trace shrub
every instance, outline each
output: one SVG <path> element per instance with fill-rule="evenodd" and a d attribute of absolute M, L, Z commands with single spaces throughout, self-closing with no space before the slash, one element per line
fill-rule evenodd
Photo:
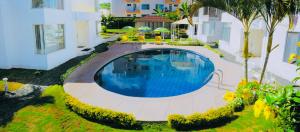
<path fill-rule="evenodd" d="M 24 86 L 24 84 L 16 82 L 8 82 L 8 91 L 14 91 L 18 90 Z M 2 81 L 0 81 L 0 91 L 4 91 L 5 89 L 4 82 Z"/>
<path fill-rule="evenodd" d="M 245 105 L 250 105 L 255 104 L 253 103 L 257 100 L 256 91 L 260 88 L 260 84 L 256 81 L 254 81 L 246 83 L 245 79 L 244 81 L 243 79 L 238 85 L 237 91 L 236 92 L 238 97 L 240 97 L 243 101 Z"/>
<path fill-rule="evenodd" d="M 238 98 L 236 98 L 231 102 L 229 104 L 230 108 L 231 106 L 235 112 L 238 112 L 243 110 L 245 106 L 242 98 L 236 97 Z"/>
<path fill-rule="evenodd" d="M 168 122 L 169 126 L 177 130 L 187 130 L 202 129 L 210 127 L 213 127 L 225 124 L 226 123 L 232 119 L 234 115 L 233 116 L 234 112 L 231 106 L 228 105 L 217 109 L 213 109 L 208 111 L 204 113 L 195 113 L 191 115 L 184 117 L 186 116 L 176 114 L 168 116 Z"/>
<path fill-rule="evenodd" d="M 101 26 L 101 28 L 102 32 L 107 33 L 107 27 L 105 26 Z"/>
<path fill-rule="evenodd" d="M 125 128 L 132 128 L 136 126 L 136 121 L 135 117 L 131 114 L 129 114 L 121 112 L 116 112 L 111 110 L 98 107 L 90 106 L 92 105 L 85 104 L 81 102 L 77 99 L 69 95 L 66 95 L 65 98 L 66 102 L 66 106 L 68 106 L 71 110 L 85 118 L 99 122 L 108 124 L 112 125 L 116 127 Z"/>
<path fill-rule="evenodd" d="M 188 40 L 177 41 L 173 41 L 168 43 L 169 45 L 182 46 L 203 46 L 204 44 L 204 42 L 198 40 L 186 39 Z"/>

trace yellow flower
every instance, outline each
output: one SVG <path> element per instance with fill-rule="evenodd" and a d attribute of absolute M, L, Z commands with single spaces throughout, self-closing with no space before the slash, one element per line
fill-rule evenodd
<path fill-rule="evenodd" d="M 273 114 L 273 113 L 270 107 L 268 106 L 267 105 L 264 109 L 264 116 L 266 120 L 270 119 L 270 118 Z"/>
<path fill-rule="evenodd" d="M 297 42 L 297 46 L 300 47 L 300 42 Z"/>
<path fill-rule="evenodd" d="M 223 96 L 224 100 L 229 101 L 227 102 L 233 101 L 236 96 L 234 92 L 231 92 L 227 91 L 224 96 L 224 98 Z"/>
<path fill-rule="evenodd" d="M 292 63 L 297 57 L 297 54 L 293 53 L 291 54 L 290 55 L 288 59 L 288 63 Z"/>
<path fill-rule="evenodd" d="M 246 83 L 247 85 L 246 80 L 243 79 L 238 85 L 238 87 L 242 87 L 246 85 Z"/>
<path fill-rule="evenodd" d="M 265 107 L 265 103 L 261 100 L 260 99 L 256 101 L 254 105 L 254 115 L 257 119 L 260 115 L 260 114 L 264 108 Z"/>
<path fill-rule="evenodd" d="M 123 42 L 127 42 L 128 40 L 128 36 L 127 35 L 123 35 L 121 38 L 122 43 Z"/>
<path fill-rule="evenodd" d="M 243 89 L 242 92 L 242 98 L 245 99 L 249 99 L 251 96 L 251 91 L 248 89 Z"/>

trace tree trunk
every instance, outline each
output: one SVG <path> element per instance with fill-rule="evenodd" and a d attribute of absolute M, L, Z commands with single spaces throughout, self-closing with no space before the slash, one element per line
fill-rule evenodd
<path fill-rule="evenodd" d="M 269 58 L 270 52 L 271 54 L 273 39 L 273 33 L 271 32 L 268 37 L 267 51 L 266 54 L 264 63 L 262 71 L 260 78 L 260 85 L 263 81 L 266 70 Z"/>
<path fill-rule="evenodd" d="M 245 78 L 247 84 L 248 82 L 248 62 L 249 50 L 248 52 L 249 48 L 249 31 L 245 31 L 244 34 L 244 46 L 243 53 L 245 64 Z"/>

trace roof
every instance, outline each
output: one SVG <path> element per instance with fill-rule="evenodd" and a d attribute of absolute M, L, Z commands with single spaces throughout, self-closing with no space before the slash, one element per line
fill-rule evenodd
<path fill-rule="evenodd" d="M 136 22 L 174 22 L 174 21 L 167 18 L 166 18 L 159 16 L 146 16 L 144 17 L 138 18 L 137 17 Z"/>
<path fill-rule="evenodd" d="M 187 24 L 186 25 L 190 24 L 187 18 L 184 19 L 171 23 L 177 25 L 183 24 Z M 198 19 L 193 19 L 193 23 L 198 23 Z"/>

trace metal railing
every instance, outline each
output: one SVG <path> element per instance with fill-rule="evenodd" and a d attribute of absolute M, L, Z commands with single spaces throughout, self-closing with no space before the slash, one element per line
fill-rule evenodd
<path fill-rule="evenodd" d="M 221 69 L 218 69 L 212 73 L 215 74 L 218 76 L 218 89 L 220 89 L 220 85 L 223 84 L 223 71 Z"/>

